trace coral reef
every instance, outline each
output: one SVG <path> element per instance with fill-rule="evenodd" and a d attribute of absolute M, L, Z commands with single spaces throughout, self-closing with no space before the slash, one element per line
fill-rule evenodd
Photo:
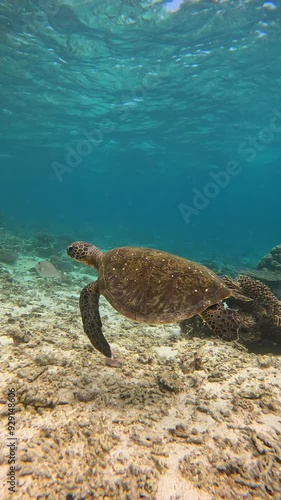
<path fill-rule="evenodd" d="M 257 279 L 269 285 L 271 289 L 278 298 L 281 298 L 281 245 L 276 245 L 278 246 L 273 247 L 269 254 L 265 255 L 258 263 L 256 269 L 251 269 L 243 268 L 239 269 L 239 273 L 247 275 Z"/>
<path fill-rule="evenodd" d="M 232 279 L 224 276 L 224 280 L 228 287 L 233 291 L 235 296 L 230 297 L 227 301 L 228 306 L 235 310 L 239 317 L 240 329 L 239 343 L 240 342 L 246 345 L 261 340 L 269 340 L 277 342 L 281 345 L 281 302 L 277 299 L 268 286 L 260 281 L 247 276 L 240 276 L 236 279 Z M 213 334 L 205 323 L 203 323 L 199 317 L 196 317 L 180 322 L 180 326 L 182 333 L 192 336 L 207 337 Z M 238 299 L 240 293 L 253 300 L 248 302 Z"/>
<path fill-rule="evenodd" d="M 0 261 L 6 264 L 14 264 L 16 261 L 18 257 L 18 255 L 16 251 L 12 249 L 8 248 L 0 248 Z"/>
<path fill-rule="evenodd" d="M 239 278 L 231 281 L 238 286 L 244 295 L 254 300 L 250 304 L 251 311 L 257 311 L 255 316 L 262 318 L 263 321 L 265 317 L 271 325 L 272 321 L 273 323 L 279 325 L 281 317 L 281 303 L 274 295 L 271 291 L 269 287 L 260 281 L 247 276 L 241 276 L 237 277 Z"/>
<path fill-rule="evenodd" d="M 176 325 L 143 325 L 122 317 L 101 297 L 100 310 L 106 334 L 112 345 L 114 356 L 110 363 L 95 351 L 82 331 L 79 309 L 79 295 L 82 286 L 89 282 L 89 277 L 73 268 L 71 286 L 58 280 L 42 280 L 28 271 L 34 263 L 33 251 L 27 252 L 27 245 L 35 241 L 14 241 L 19 258 L 14 267 L 0 267 L 0 344 L 1 352 L 0 375 L 0 498 L 9 498 L 7 480 L 9 449 L 7 445 L 7 394 L 10 386 L 16 390 L 16 437 L 18 441 L 16 463 L 16 499 L 23 500 L 30 498 L 44 498 L 68 500 L 96 499 L 205 500 L 280 499 L 280 482 L 281 444 L 280 423 L 281 401 L 281 362 L 279 356 L 250 354 L 242 345 L 208 337 L 211 333 L 198 317 L 193 318 L 189 331 L 196 327 L 204 338 L 187 338 L 180 335 Z M 229 307 L 236 307 L 245 324 L 255 333 L 257 317 L 262 310 L 263 323 L 279 314 L 279 306 L 265 286 L 243 277 L 230 281 L 235 291 L 253 296 L 253 302 L 246 303 L 236 300 Z M 11 248 L 11 238 L 1 241 Z M 255 301 L 259 308 L 253 312 Z"/>
<path fill-rule="evenodd" d="M 270 253 L 264 256 L 260 261 L 257 266 L 257 270 L 262 270 L 277 271 L 281 273 L 281 244 L 279 244 L 271 249 Z"/>
<path fill-rule="evenodd" d="M 239 273 L 242 274 L 252 277 L 270 284 L 270 286 L 272 286 L 276 285 L 281 282 L 281 272 L 277 271 L 272 271 L 268 269 L 260 269 L 258 270 L 256 269 L 240 268 Z"/>
<path fill-rule="evenodd" d="M 249 303 L 239 303 L 240 310 L 247 312 L 255 319 L 256 325 L 256 329 L 260 331 L 262 339 L 272 339 L 281 343 L 281 302 L 277 299 L 268 286 L 260 281 L 247 276 L 240 276 L 235 280 L 231 280 L 233 284 L 237 286 L 240 292 L 253 299 L 253 301 Z"/>

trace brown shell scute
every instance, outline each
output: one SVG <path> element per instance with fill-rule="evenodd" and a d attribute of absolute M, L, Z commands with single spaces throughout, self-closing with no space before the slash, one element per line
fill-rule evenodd
<path fill-rule="evenodd" d="M 100 293 L 104 295 L 114 308 L 128 317 L 148 323 L 167 322 L 174 322 L 194 315 L 230 296 L 230 292 L 226 285 L 212 271 L 201 265 L 173 255 L 158 250 L 130 247 L 125 247 L 108 251 L 102 257 L 99 272 Z"/>

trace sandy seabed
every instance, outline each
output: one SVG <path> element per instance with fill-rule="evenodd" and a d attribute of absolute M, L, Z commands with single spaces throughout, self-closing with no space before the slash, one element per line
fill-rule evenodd
<path fill-rule="evenodd" d="M 114 311 L 102 297 L 100 308 L 105 335 L 117 357 L 116 366 L 108 366 L 104 357 L 94 350 L 83 332 L 78 305 L 80 289 L 93 278 L 88 274 L 75 274 L 71 284 L 54 279 L 45 279 L 27 273 L 33 263 L 26 258 L 13 267 L 0 268 L 0 300 L 1 304 L 0 331 L 1 440 L 0 459 L 0 499 L 20 499 L 80 500 L 84 499 L 157 500 L 281 499 L 281 357 L 250 354 L 241 346 L 214 339 L 190 339 L 180 336 L 178 325 L 148 326 L 131 322 Z M 8 437 L 8 388 L 16 389 L 16 494 L 8 491 L 9 456 Z"/>

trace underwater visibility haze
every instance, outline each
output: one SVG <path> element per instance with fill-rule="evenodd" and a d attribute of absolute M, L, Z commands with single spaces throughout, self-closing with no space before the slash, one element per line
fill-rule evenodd
<path fill-rule="evenodd" d="M 281 358 L 281 1 L 251 0 L 0 0 L 0 499 L 86 500 L 91 499 L 137 500 L 268 500 L 281 498 Z"/>
<path fill-rule="evenodd" d="M 0 3 L 1 43 L 1 136 L 1 215 L 6 224 L 29 234 L 42 230 L 57 233 L 68 233 L 72 239 L 88 239 L 105 248 L 134 244 L 152 246 L 193 258 L 216 256 L 230 261 L 257 260 L 279 241 L 277 230 L 281 221 L 280 199 L 281 75 L 280 55 L 281 15 L 279 2 L 245 1 L 144 1 L 138 2 L 57 0 L 50 3 L 14 0 Z M 218 174 L 227 170 L 229 162 L 234 162 L 233 174 Z"/>

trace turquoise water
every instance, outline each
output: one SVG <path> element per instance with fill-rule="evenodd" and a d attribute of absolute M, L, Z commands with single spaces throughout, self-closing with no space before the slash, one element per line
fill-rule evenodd
<path fill-rule="evenodd" d="M 18 234 L 29 236 L 41 231 L 69 235 L 69 240 L 85 239 L 105 248 L 121 245 L 149 245 L 196 259 L 214 257 L 233 263 L 255 263 L 274 245 L 281 243 L 281 171 L 280 167 L 281 149 L 281 6 L 280 2 L 246 1 L 157 2 L 147 1 L 99 1 L 58 0 L 51 2 L 0 1 L 0 39 L 1 61 L 0 88 L 0 200 L 1 224 Z"/>

